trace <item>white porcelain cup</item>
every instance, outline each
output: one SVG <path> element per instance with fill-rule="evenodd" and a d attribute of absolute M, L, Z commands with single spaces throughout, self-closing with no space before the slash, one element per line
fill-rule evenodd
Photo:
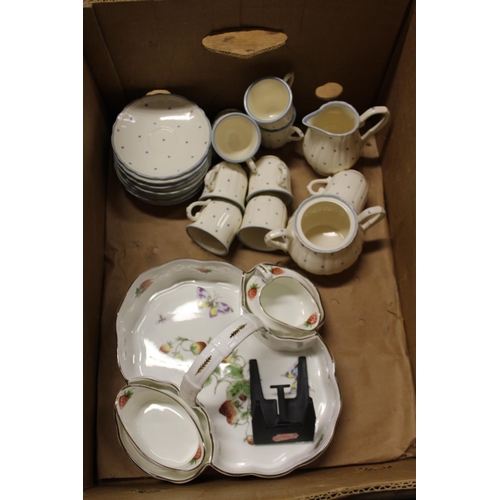
<path fill-rule="evenodd" d="M 271 194 L 281 199 L 285 205 L 289 205 L 293 202 L 293 198 L 290 173 L 286 164 L 279 158 L 273 155 L 266 155 L 257 160 L 255 166 L 255 170 L 250 172 L 248 186 L 248 191 L 246 200 L 247 204 L 252 197 L 264 194 Z"/>
<path fill-rule="evenodd" d="M 187 233 L 192 240 L 201 247 L 210 252 L 216 255 L 222 256 L 228 253 L 231 244 L 242 222 L 242 214 L 237 205 L 224 200 L 216 200 L 208 199 L 191 203 L 186 210 L 187 217 L 193 222 L 186 227 Z M 194 209 L 201 207 L 201 209 L 194 214 Z"/>
<path fill-rule="evenodd" d="M 245 203 L 248 186 L 248 178 L 246 173 L 242 167 L 238 164 L 223 161 L 209 170 L 205 177 L 205 186 L 199 200 L 214 199 L 225 199 L 237 204 L 243 213 L 245 209 Z"/>
<path fill-rule="evenodd" d="M 300 141 L 304 138 L 304 134 L 300 128 L 293 125 L 294 119 L 289 125 L 279 130 L 273 131 L 261 130 L 261 145 L 268 149 L 278 149 L 290 142 L 296 142 Z"/>
<path fill-rule="evenodd" d="M 254 170 L 255 166 L 253 159 L 261 144 L 261 134 L 260 129 L 256 122 L 246 114 L 237 112 L 223 112 L 221 116 L 214 121 L 212 140 L 213 146 L 218 155 L 224 160 L 231 163 L 246 163 L 251 170 Z"/>
<path fill-rule="evenodd" d="M 243 219 L 242 224 L 237 234 L 238 238 L 245 246 L 254 250 L 268 252 L 277 250 L 268 246 L 263 239 L 270 230 L 285 227 L 287 219 L 287 210 L 286 206 L 280 198 L 272 195 L 261 195 L 251 198 L 246 207 Z"/>
<path fill-rule="evenodd" d="M 182 379 L 180 387 L 180 395 L 189 405 L 195 405 L 197 396 L 206 381 L 223 360 L 244 340 L 250 335 L 259 331 L 264 332 L 264 324 L 257 316 L 248 313 L 244 313 L 229 325 L 206 346 L 201 353 L 197 355 L 193 363 Z"/>
<path fill-rule="evenodd" d="M 275 77 L 265 77 L 257 80 L 249 86 L 245 93 L 244 100 L 244 106 L 246 111 L 258 124 L 262 129 L 269 130 L 277 130 L 287 126 L 293 121 L 295 112 L 293 105 L 292 106 L 293 98 L 291 89 L 294 79 L 294 73 L 290 72 L 282 79 Z"/>
<path fill-rule="evenodd" d="M 330 194 L 337 195 L 352 206 L 358 214 L 362 211 L 367 201 L 368 189 L 368 184 L 365 177 L 359 172 L 354 170 L 349 170 L 340 172 L 332 176 L 326 178 L 313 180 L 308 184 L 307 189 L 311 195 L 322 194 Z"/>

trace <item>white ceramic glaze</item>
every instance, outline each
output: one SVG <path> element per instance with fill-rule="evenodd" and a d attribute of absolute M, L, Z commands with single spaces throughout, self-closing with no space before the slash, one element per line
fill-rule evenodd
<path fill-rule="evenodd" d="M 331 194 L 336 195 L 348 203 L 359 213 L 363 210 L 367 200 L 368 190 L 368 184 L 365 177 L 359 172 L 355 170 L 349 170 L 340 172 L 332 176 L 326 178 L 313 180 L 308 184 L 307 189 L 311 195 L 322 194 Z"/>
<path fill-rule="evenodd" d="M 127 386 L 121 390 L 116 399 L 115 406 L 116 413 L 128 435 L 135 445 L 148 460 L 160 466 L 180 470 L 191 470 L 198 466 L 205 452 L 205 446 L 202 434 L 196 422 L 186 410 L 186 403 L 173 397 L 169 394 L 151 387 L 137 385 L 133 387 Z"/>
<path fill-rule="evenodd" d="M 145 96 L 127 105 L 117 117 L 113 126 L 111 140 L 113 149 L 122 164 L 126 165 L 128 169 L 144 177 L 168 179 L 184 172 L 192 171 L 205 159 L 211 146 L 211 126 L 204 112 L 195 104 L 181 96 L 170 94 L 158 94 Z"/>
<path fill-rule="evenodd" d="M 255 170 L 250 172 L 248 184 L 247 203 L 254 197 L 264 194 L 271 194 L 281 199 L 285 205 L 289 205 L 293 202 L 293 198 L 290 172 L 287 165 L 279 157 L 272 155 L 265 155 L 258 159 L 255 164 Z"/>
<path fill-rule="evenodd" d="M 244 106 L 246 111 L 258 124 L 262 129 L 269 130 L 277 130 L 287 126 L 293 122 L 295 111 L 292 104 L 293 98 L 291 88 L 294 78 L 294 73 L 289 73 L 282 79 L 275 77 L 264 77 L 259 79 L 250 85 L 247 89 L 244 96 Z"/>
<path fill-rule="evenodd" d="M 288 215 L 286 205 L 277 197 L 270 194 L 268 195 L 261 195 L 251 198 L 246 207 L 241 227 L 238 231 L 237 236 L 241 243 L 254 250 L 267 252 L 276 250 L 267 246 L 264 241 L 264 236 L 272 229 L 282 228 L 286 223 Z"/>
<path fill-rule="evenodd" d="M 129 382 L 127 388 L 133 392 L 137 385 L 151 388 L 162 391 L 167 394 L 170 398 L 177 400 L 185 409 L 197 426 L 201 433 L 204 445 L 204 452 L 200 458 L 194 459 L 195 462 L 194 467 L 188 470 L 179 470 L 163 466 L 148 459 L 138 447 L 128 434 L 117 414 L 117 405 L 115 405 L 115 421 L 117 430 L 118 438 L 122 446 L 135 464 L 148 474 L 158 479 L 165 480 L 176 483 L 184 483 L 190 481 L 196 477 L 210 464 L 213 454 L 213 441 L 207 416 L 203 409 L 199 408 L 191 408 L 179 397 L 177 389 L 170 384 L 159 383 L 149 379 L 136 379 Z M 125 388 L 120 391 L 120 394 L 124 391 Z"/>
<path fill-rule="evenodd" d="M 385 217 L 385 210 L 381 207 L 372 207 L 364 211 L 358 216 L 353 207 L 337 196 L 331 195 L 315 195 L 303 201 L 289 220 L 286 228 L 270 231 L 265 238 L 266 244 L 274 248 L 278 248 L 290 254 L 291 258 L 303 269 L 314 274 L 323 275 L 336 274 L 348 268 L 354 264 L 361 253 L 364 240 L 364 235 L 367 230 Z"/>
<path fill-rule="evenodd" d="M 260 129 L 256 122 L 246 114 L 234 112 L 229 112 L 219 117 L 213 124 L 213 146 L 218 155 L 224 160 L 231 163 L 242 163 L 246 162 L 250 169 L 254 169 L 253 159 L 261 144 L 261 134 Z"/>
<path fill-rule="evenodd" d="M 256 266 L 244 276 L 244 307 L 260 318 L 265 324 L 270 333 L 282 339 L 288 339 L 304 341 L 313 337 L 324 323 L 325 315 L 319 293 L 312 282 L 297 272 L 280 266 L 263 263 Z"/>
<path fill-rule="evenodd" d="M 335 376 L 335 366 L 330 353 L 321 339 L 316 335 L 308 344 L 297 342 L 296 351 L 272 350 L 263 335 L 249 335 L 214 371 L 196 398 L 201 408 L 208 415 L 214 446 L 211 467 L 225 474 L 237 476 L 250 474 L 265 477 L 281 476 L 316 459 L 328 446 L 332 440 L 341 405 L 340 394 Z M 199 353 L 225 328 L 244 313 L 242 291 L 243 271 L 225 262 L 180 259 L 146 271 L 136 279 L 126 294 L 117 316 L 117 353 L 120 369 L 125 379 L 148 378 L 179 387 L 183 377 Z M 269 386 L 286 383 L 292 385 L 286 392 L 286 397 L 294 396 L 298 356 L 306 356 L 310 391 L 317 416 L 314 441 L 260 446 L 253 444 L 252 420 L 250 411 L 249 376 L 249 359 L 257 359 L 265 398 L 276 398 L 276 391 Z M 190 480 L 188 472 L 165 473 L 162 469 L 155 469 L 149 464 L 142 463 L 143 470 L 159 478 L 171 481 Z"/>
<path fill-rule="evenodd" d="M 193 241 L 201 247 L 210 252 L 216 255 L 226 255 L 241 225 L 243 216 L 238 206 L 224 200 L 208 199 L 191 203 L 186 210 L 187 217 L 193 222 L 186 227 L 186 232 Z M 201 207 L 201 210 L 194 212 L 197 207 Z"/>
<path fill-rule="evenodd" d="M 236 347 L 250 335 L 255 333 L 264 331 L 264 324 L 257 316 L 247 313 L 243 313 L 214 338 L 210 342 L 197 357 L 183 378 L 179 389 L 180 395 L 187 403 L 193 406 L 196 405 L 196 398 L 206 382 L 212 374 L 225 359 L 232 354 Z"/>
<path fill-rule="evenodd" d="M 294 114 L 289 124 L 283 128 L 271 131 L 267 130 L 261 130 L 261 144 L 264 148 L 271 149 L 278 149 L 290 142 L 296 142 L 300 141 L 304 138 L 304 134 L 300 128 L 294 125 L 295 119 L 295 114 Z"/>
<path fill-rule="evenodd" d="M 223 161 L 209 170 L 205 177 L 204 184 L 204 189 L 199 200 L 204 200 L 209 198 L 216 199 L 225 199 L 237 204 L 243 213 L 245 209 L 245 202 L 248 186 L 248 178 L 246 172 L 239 164 Z"/>
<path fill-rule="evenodd" d="M 323 105 L 316 111 L 303 118 L 303 123 L 307 128 L 303 143 L 303 151 L 305 159 L 318 174 L 328 176 L 350 168 L 358 161 L 362 149 L 366 141 L 385 126 L 390 118 L 390 111 L 384 106 L 372 107 L 360 116 L 353 106 L 343 101 L 333 101 Z M 361 136 L 359 130 L 370 117 L 376 115 L 382 115 L 381 120 Z"/>

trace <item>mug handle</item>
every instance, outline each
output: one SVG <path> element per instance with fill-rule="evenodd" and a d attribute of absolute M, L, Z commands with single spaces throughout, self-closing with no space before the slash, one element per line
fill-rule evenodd
<path fill-rule="evenodd" d="M 281 164 L 278 164 L 278 168 L 281 173 L 281 175 L 278 174 L 277 183 L 279 185 L 282 187 L 286 187 L 286 185 L 288 178 L 288 170 L 285 165 Z"/>
<path fill-rule="evenodd" d="M 257 173 L 257 168 L 255 162 L 253 158 L 249 158 L 251 159 L 246 160 L 246 163 L 249 168 L 251 172 L 256 173 Z"/>
<path fill-rule="evenodd" d="M 256 315 L 245 313 L 234 321 L 228 326 L 212 340 L 195 359 L 188 371 L 184 375 L 179 388 L 180 396 L 192 406 L 196 405 L 196 397 L 203 387 L 204 384 L 219 365 L 226 357 L 230 355 L 237 346 L 250 335 L 260 330 L 266 330 L 263 323 Z"/>
<path fill-rule="evenodd" d="M 312 181 L 307 185 L 307 189 L 311 195 L 314 195 L 319 194 L 324 192 L 325 188 L 329 181 L 330 181 L 331 177 L 326 177 L 328 178 L 321 179 L 317 179 Z M 315 184 L 325 184 L 325 187 L 321 187 L 316 191 L 314 191 L 313 186 L 317 185 Z"/>
<path fill-rule="evenodd" d="M 362 229 L 366 232 L 368 229 L 380 221 L 385 217 L 386 213 L 385 209 L 379 206 L 374 206 L 376 207 L 371 207 L 366 209 L 358 215 L 358 220 Z"/>
<path fill-rule="evenodd" d="M 220 164 L 218 164 L 207 173 L 205 177 L 205 185 L 207 189 L 208 190 L 212 192 L 215 186 L 215 182 L 217 175 L 220 170 Z"/>
<path fill-rule="evenodd" d="M 304 138 L 304 134 L 301 129 L 296 126 L 292 126 L 290 129 L 290 133 L 288 139 L 290 141 L 296 142 L 301 140 Z"/>
<path fill-rule="evenodd" d="M 290 243 L 289 239 L 290 237 L 289 233 L 287 229 L 281 228 L 282 229 L 277 229 L 269 231 L 264 237 L 264 241 L 267 246 L 271 248 L 275 248 L 283 250 L 284 252 L 288 252 L 289 243 Z M 280 239 L 283 241 L 278 241 Z"/>
<path fill-rule="evenodd" d="M 199 206 L 205 207 L 203 206 L 205 206 L 213 200 L 208 200 L 192 202 L 186 209 L 186 214 L 189 219 L 194 222 L 198 220 L 203 209 L 198 212 L 195 214 L 192 213 L 193 209 Z"/>
<path fill-rule="evenodd" d="M 289 87 L 292 87 L 294 80 L 294 72 L 289 72 L 283 77 L 283 81 L 288 84 Z"/>
<path fill-rule="evenodd" d="M 366 140 L 372 136 L 384 127 L 388 122 L 390 118 L 390 113 L 387 107 L 383 106 L 375 106 L 366 111 L 361 115 L 360 120 L 360 127 L 363 126 L 367 119 L 374 115 L 380 114 L 383 115 L 382 119 L 375 125 L 370 129 L 363 135 L 361 136 L 361 140 L 363 144 Z"/>

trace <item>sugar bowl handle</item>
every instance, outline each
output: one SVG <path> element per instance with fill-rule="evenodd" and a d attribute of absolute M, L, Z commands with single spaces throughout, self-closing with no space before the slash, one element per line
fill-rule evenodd
<path fill-rule="evenodd" d="M 366 209 L 358 215 L 358 219 L 360 226 L 365 232 L 380 221 L 385 218 L 386 213 L 385 209 L 379 206 L 375 206 Z"/>

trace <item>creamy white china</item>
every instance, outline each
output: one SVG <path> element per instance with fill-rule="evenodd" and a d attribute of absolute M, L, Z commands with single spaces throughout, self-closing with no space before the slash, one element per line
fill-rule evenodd
<path fill-rule="evenodd" d="M 179 397 L 177 389 L 170 384 L 159 383 L 149 379 L 136 379 L 129 382 L 127 387 L 133 392 L 137 385 L 149 387 L 163 392 L 180 403 L 185 406 L 185 410 L 190 416 L 201 432 L 205 448 L 204 453 L 200 459 L 195 460 L 196 463 L 194 467 L 188 470 L 179 470 L 162 466 L 148 459 L 136 445 L 127 432 L 121 421 L 118 417 L 115 404 L 115 421 L 119 440 L 122 446 L 135 464 L 148 474 L 156 478 L 176 483 L 184 483 L 190 481 L 199 475 L 207 466 L 211 462 L 213 454 L 213 440 L 207 415 L 202 408 L 192 408 L 186 405 L 184 401 Z M 162 433 L 166 431 L 163 428 Z"/>
<path fill-rule="evenodd" d="M 128 435 L 135 445 L 147 459 L 160 466 L 180 470 L 190 470 L 196 468 L 203 458 L 205 451 L 205 445 L 202 433 L 192 415 L 187 410 L 188 405 L 181 399 L 175 399 L 169 394 L 148 386 L 135 385 L 123 388 L 117 396 L 115 403 L 116 414 Z"/>
<path fill-rule="evenodd" d="M 311 281 L 293 270 L 270 264 L 263 263 L 256 266 L 245 275 L 244 288 L 244 304 L 246 309 L 254 314 L 262 320 L 270 332 L 280 338 L 298 340 L 302 341 L 313 338 L 324 323 L 325 315 L 319 293 Z"/>
<path fill-rule="evenodd" d="M 264 333 L 264 324 L 257 316 L 248 313 L 244 313 L 237 318 L 213 339 L 208 344 L 196 358 L 191 366 L 183 378 L 179 390 L 180 396 L 189 404 L 195 406 L 197 396 L 209 378 L 222 362 L 231 355 L 238 345 L 250 335 L 257 332 Z"/>
<path fill-rule="evenodd" d="M 350 168 L 358 161 L 362 149 L 366 141 L 385 126 L 390 118 L 390 111 L 384 106 L 372 107 L 360 116 L 353 106 L 343 101 L 333 101 L 323 105 L 316 111 L 304 117 L 302 122 L 307 128 L 303 143 L 303 151 L 305 159 L 318 174 L 327 176 Z M 375 115 L 382 115 L 381 120 L 361 136 L 359 129 L 364 126 L 366 120 Z"/>
<path fill-rule="evenodd" d="M 290 142 L 296 142 L 300 141 L 304 138 L 304 134 L 300 128 L 294 125 L 295 117 L 295 113 L 290 122 L 290 124 L 278 130 L 269 131 L 267 130 L 261 130 L 261 143 L 264 148 L 271 149 L 278 149 Z"/>
<path fill-rule="evenodd" d="M 275 250 L 266 245 L 264 239 L 265 235 L 271 230 L 283 227 L 286 223 L 288 216 L 286 205 L 277 197 L 270 194 L 256 196 L 250 199 L 246 207 L 242 223 L 237 235 L 240 242 L 249 248 L 259 251 L 269 252 Z"/>
<path fill-rule="evenodd" d="M 253 197 L 264 194 L 271 194 L 281 199 L 285 205 L 289 205 L 293 202 L 293 198 L 291 182 L 291 176 L 287 165 L 279 157 L 272 155 L 265 155 L 258 159 L 255 165 L 255 170 L 250 172 L 248 184 L 247 204 Z"/>
<path fill-rule="evenodd" d="M 360 172 L 351 169 L 347 171 L 343 171 L 326 178 L 313 180 L 308 184 L 307 189 L 311 195 L 322 194 L 330 194 L 337 195 L 351 205 L 359 214 L 363 209 L 367 201 L 368 189 L 368 184 L 365 177 Z M 318 185 L 321 186 L 315 190 Z"/>
<path fill-rule="evenodd" d="M 246 91 L 244 97 L 244 106 L 246 111 L 258 124 L 262 129 L 273 130 L 277 130 L 287 126 L 294 121 L 295 110 L 292 104 L 293 98 L 291 89 L 294 79 L 294 73 L 290 72 L 282 79 L 275 77 L 264 77 L 259 79 L 250 85 Z"/>
<path fill-rule="evenodd" d="M 142 176 L 156 178 L 168 178 L 177 174 L 195 169 L 207 156 L 211 142 L 211 125 L 202 109 L 183 97 L 172 94 L 158 94 L 145 96 L 127 105 L 117 117 L 113 127 L 111 140 L 114 151 L 121 163 Z"/>
<path fill-rule="evenodd" d="M 223 161 L 209 170 L 205 177 L 204 182 L 205 186 L 199 200 L 204 200 L 209 198 L 216 199 L 225 199 L 237 204 L 243 213 L 245 209 L 245 202 L 248 186 L 248 178 L 246 172 L 239 164 Z"/>
<path fill-rule="evenodd" d="M 186 209 L 186 216 L 193 222 L 186 227 L 186 232 L 193 241 L 201 247 L 210 252 L 216 255 L 226 255 L 241 225 L 243 216 L 238 206 L 224 200 L 210 199 L 192 202 Z M 194 209 L 201 207 L 201 209 L 194 214 Z"/>
<path fill-rule="evenodd" d="M 353 265 L 361 253 L 364 241 L 365 232 L 371 227 L 385 217 L 385 210 L 381 207 L 372 207 L 363 211 L 359 216 L 351 205 L 335 195 L 315 195 L 303 201 L 288 221 L 287 227 L 271 231 L 265 237 L 266 244 L 274 248 L 280 249 L 290 254 L 291 258 L 303 269 L 314 274 L 327 275 L 338 273 Z"/>
<path fill-rule="evenodd" d="M 224 160 L 233 163 L 246 163 L 252 171 L 255 167 L 253 158 L 257 152 L 261 144 L 261 134 L 260 129 L 256 122 L 246 114 L 237 112 L 230 112 L 221 115 L 213 124 L 213 146 L 218 155 Z"/>
<path fill-rule="evenodd" d="M 215 369 L 197 396 L 198 403 L 208 416 L 214 443 L 213 455 L 210 465 L 224 474 L 233 475 L 251 474 L 266 477 L 281 476 L 316 459 L 331 442 L 341 406 L 340 394 L 335 376 L 335 366 L 330 353 L 318 335 L 306 346 L 298 346 L 295 352 L 271 350 L 259 333 L 248 337 Z M 185 374 L 198 356 L 220 332 L 244 313 L 242 293 L 244 274 L 241 270 L 225 262 L 179 259 L 146 271 L 136 279 L 125 296 L 117 316 L 117 351 L 119 366 L 125 379 L 148 378 L 179 387 Z M 314 441 L 301 443 L 287 443 L 272 445 L 253 445 L 253 439 L 249 389 L 249 359 L 257 359 L 265 398 L 276 398 L 276 391 L 269 386 L 288 382 L 291 386 L 286 393 L 287 398 L 294 395 L 298 356 L 306 356 L 310 391 L 317 416 Z M 167 477 L 156 474 L 160 478 L 170 480 L 172 476 Z M 147 464 L 145 469 L 153 470 Z"/>

